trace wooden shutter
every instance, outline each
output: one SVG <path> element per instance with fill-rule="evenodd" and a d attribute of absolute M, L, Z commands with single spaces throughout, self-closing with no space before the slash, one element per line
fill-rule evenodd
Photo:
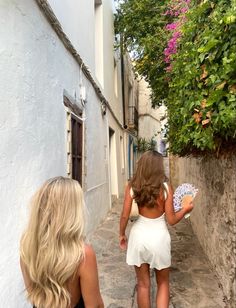
<path fill-rule="evenodd" d="M 72 114 L 71 115 L 71 124 L 72 144 L 71 154 L 72 164 L 72 178 L 78 181 L 82 187 L 82 148 L 83 142 L 82 138 L 83 134 L 82 133 L 83 129 L 82 125 L 82 121 L 80 120 Z"/>

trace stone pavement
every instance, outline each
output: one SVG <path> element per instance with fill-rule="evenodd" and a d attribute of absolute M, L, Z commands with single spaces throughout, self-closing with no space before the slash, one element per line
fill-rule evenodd
<path fill-rule="evenodd" d="M 170 227 L 170 231 L 172 240 L 172 255 L 171 282 L 170 288 L 171 292 L 171 299 L 170 308 L 225 308 L 223 297 L 217 278 L 212 271 L 211 267 L 208 260 L 204 254 L 197 239 L 193 234 L 189 220 L 184 219 L 174 227 Z M 119 226 L 119 218 L 122 206 L 122 203 L 117 201 L 114 204 L 106 219 L 100 225 L 95 232 L 88 237 L 96 252 L 99 272 L 100 288 L 104 302 L 105 308 L 137 308 L 136 302 L 135 277 L 133 267 L 129 266 L 125 263 L 125 252 L 121 251 L 118 244 Z M 152 286 L 152 299 L 153 303 L 152 308 L 154 308 L 155 281 L 154 272 L 151 272 Z M 130 221 L 129 223 L 127 235 L 132 224 Z"/>

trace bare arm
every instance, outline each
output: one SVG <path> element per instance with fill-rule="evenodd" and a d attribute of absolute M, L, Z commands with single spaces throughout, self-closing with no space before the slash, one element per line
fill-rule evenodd
<path fill-rule="evenodd" d="M 93 248 L 89 245 L 85 245 L 85 258 L 79 267 L 79 271 L 81 290 L 82 295 L 85 305 L 86 308 L 104 308 L 104 306 L 102 298 L 100 292 L 99 285 L 98 272 L 95 252 L 94 252 Z"/>
<path fill-rule="evenodd" d="M 127 239 L 125 233 L 126 228 L 128 223 L 129 216 L 131 211 L 132 202 L 133 200 L 130 194 L 130 187 L 131 186 L 127 185 L 125 191 L 125 195 L 124 199 L 123 208 L 120 219 L 120 245 L 121 249 L 126 249 L 127 245 Z"/>
<path fill-rule="evenodd" d="M 183 218 L 186 213 L 190 212 L 193 208 L 193 203 L 188 201 L 183 204 L 183 208 L 179 211 L 178 212 L 174 212 L 173 201 L 173 190 L 171 186 L 169 184 L 168 186 L 168 194 L 167 198 L 165 202 L 165 211 L 167 222 L 171 225 L 173 225 L 177 223 Z"/>

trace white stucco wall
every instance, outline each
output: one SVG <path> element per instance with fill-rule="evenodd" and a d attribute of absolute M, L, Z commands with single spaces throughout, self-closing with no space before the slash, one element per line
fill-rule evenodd
<path fill-rule="evenodd" d="M 127 159 L 126 159 L 128 156 L 125 150 L 125 139 L 126 137 L 123 130 L 121 129 L 117 123 L 112 117 L 112 115 L 108 114 L 109 123 L 109 127 L 114 131 L 114 136 L 113 134 L 114 141 L 110 155 L 114 156 L 109 158 L 111 162 L 110 170 L 109 174 L 112 187 L 111 188 L 111 193 L 117 197 L 122 198 L 124 194 L 124 190 L 125 184 L 127 180 L 127 175 L 125 171 L 126 169 Z M 123 149 L 122 147 L 121 140 L 120 138 L 124 139 L 123 140 Z M 123 165 L 122 167 L 122 161 L 124 158 Z M 113 181 L 111 178 L 113 175 Z M 115 154 L 114 152 L 115 149 Z"/>
<path fill-rule="evenodd" d="M 61 24 L 62 28 L 82 58 L 84 62 L 89 68 L 94 78 L 101 87 L 106 98 L 111 105 L 118 119 L 122 122 L 122 113 L 120 65 L 120 60 L 119 55 L 115 56 L 114 53 L 114 38 L 113 19 L 114 5 L 113 0 L 102 0 L 100 8 L 101 12 L 101 18 L 102 32 L 96 34 L 101 37 L 95 38 L 95 13 L 94 4 L 95 0 L 66 0 L 62 1 L 52 0 L 48 0 L 49 3 L 58 19 Z M 100 67 L 103 73 L 102 81 L 96 76 L 95 59 L 97 53 L 101 53 L 103 68 Z M 114 82 L 114 59 L 116 59 L 118 72 L 118 96 L 115 95 Z M 102 46 L 101 50 L 96 49 L 95 40 L 99 41 Z"/>
<path fill-rule="evenodd" d="M 95 24 L 95 15 L 94 0 L 80 0 L 76 1 L 70 0 L 62 1 L 48 0 L 49 3 L 62 26 L 63 30 L 70 40 L 81 56 L 85 64 L 89 66 L 90 71 L 97 83 L 101 88 L 104 95 L 121 125 L 123 124 L 122 88 L 121 81 L 121 66 L 119 51 L 114 52 L 114 34 L 113 21 L 114 5 L 113 0 L 102 0 L 99 9 L 99 18 L 98 25 Z M 118 144 L 119 136 L 123 134 L 123 129 L 118 125 L 114 121 L 113 115 L 107 111 L 108 120 L 107 125 L 113 128 L 116 136 L 117 150 L 115 154 L 117 162 L 115 167 L 118 179 L 116 187 L 117 197 L 121 194 L 121 186 L 123 190 L 124 182 L 121 167 L 121 159 L 120 150 Z M 99 76 L 97 76 L 97 68 L 95 67 L 96 57 L 101 58 L 99 64 Z M 109 158 L 105 157 L 105 165 L 107 169 L 107 176 L 109 173 Z M 96 195 L 95 188 L 90 191 L 91 187 L 98 186 L 93 183 L 87 187 L 91 193 Z M 115 91 L 115 78 L 117 78 L 117 91 Z M 88 127 L 88 134 L 96 134 L 97 131 L 90 132 Z M 93 139 L 100 142 L 101 136 Z M 91 164 L 87 169 L 92 170 L 93 166 Z M 114 61 L 116 61 L 116 72 L 115 70 Z M 94 30 L 97 26 L 96 35 Z M 108 193 L 105 189 L 103 193 Z M 108 148 L 101 153 L 109 150 Z M 96 39 L 99 44 L 95 43 Z M 123 182 L 120 184 L 120 179 Z M 96 199 L 100 197 L 96 196 Z"/>
<path fill-rule="evenodd" d="M 48 0 L 48 2 L 52 8 L 53 11 L 57 17 L 61 25 L 63 30 L 66 34 L 78 52 L 81 56 L 85 64 L 88 66 L 92 73 L 96 72 L 95 71 L 95 42 L 94 31 L 95 27 L 94 18 L 94 0 L 65 0 L 61 1 L 55 0 Z"/>
<path fill-rule="evenodd" d="M 103 19 L 104 29 L 103 27 L 104 34 L 103 32 L 104 40 L 104 93 L 106 97 L 109 101 L 116 116 L 121 123 L 123 123 L 123 112 L 122 103 L 121 70 L 121 63 L 120 58 L 121 56 L 118 50 L 114 53 L 114 29 L 113 25 L 114 21 L 113 12 L 113 0 L 103 0 L 103 11 L 104 9 Z M 115 94 L 115 85 L 114 80 L 115 76 L 114 65 L 114 61 L 116 61 L 117 71 L 117 82 L 118 80 L 117 89 L 117 97 Z"/>
<path fill-rule="evenodd" d="M 0 108 L 0 185 L 1 189 L 0 204 L 0 306 L 4 308 L 28 307 L 24 299 L 23 284 L 19 267 L 19 256 L 18 252 L 20 236 L 25 225 L 28 212 L 28 201 L 34 191 L 47 178 L 58 175 L 66 175 L 66 114 L 63 102 L 63 96 L 64 90 L 73 97 L 79 97 L 79 83 L 80 69 L 78 65 L 60 41 L 34 1 L 29 0 L 15 1 L 0 1 L 0 35 L 1 39 L 0 54 Z M 89 190 L 86 194 L 86 202 L 89 213 L 88 229 L 95 228 L 110 206 L 106 161 L 104 150 L 107 146 L 107 137 L 104 131 L 107 126 L 106 119 L 101 118 L 100 103 L 90 83 L 84 77 L 84 83 L 87 90 L 87 102 L 85 108 L 85 134 L 86 150 L 85 154 L 86 176 L 85 188 Z"/>

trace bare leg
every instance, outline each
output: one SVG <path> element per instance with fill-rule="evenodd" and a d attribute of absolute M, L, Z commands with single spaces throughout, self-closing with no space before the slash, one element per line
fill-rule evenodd
<path fill-rule="evenodd" d="M 138 307 L 141 308 L 149 308 L 151 307 L 150 302 L 150 277 L 149 264 L 145 264 L 145 263 L 139 267 L 135 266 L 135 270 L 137 279 L 137 299 Z"/>
<path fill-rule="evenodd" d="M 160 308 L 168 308 L 169 306 L 169 268 L 165 268 L 167 269 L 160 270 L 156 270 L 157 291 L 156 302 L 157 307 Z"/>

